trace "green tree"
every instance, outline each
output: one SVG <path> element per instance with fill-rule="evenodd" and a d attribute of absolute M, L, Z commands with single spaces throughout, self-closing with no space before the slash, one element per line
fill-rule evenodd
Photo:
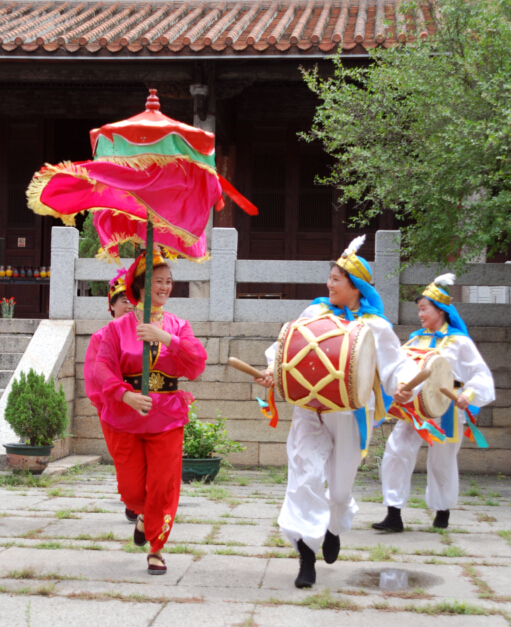
<path fill-rule="evenodd" d="M 380 212 L 392 211 L 401 223 L 403 254 L 412 261 L 453 263 L 459 269 L 486 250 L 490 257 L 510 245 L 511 169 L 511 0 L 442 0 L 436 2 L 440 18 L 436 25 L 436 34 L 423 41 L 372 51 L 369 66 L 361 68 L 344 67 L 340 56 L 332 56 L 336 71 L 331 78 L 322 79 L 317 71 L 305 72 L 305 80 L 322 101 L 317 109 L 312 129 L 304 138 L 309 141 L 321 140 L 326 151 L 336 158 L 330 175 L 324 182 L 337 186 L 341 193 L 340 202 L 354 202 L 358 209 L 357 223 L 363 225 Z M 408 17 L 417 10 L 417 4 L 401 4 Z"/>
<path fill-rule="evenodd" d="M 98 234 L 93 223 L 93 213 L 89 212 L 84 222 L 82 230 L 80 233 L 79 250 L 79 258 L 94 258 L 101 246 Z M 107 296 L 109 287 L 108 282 L 104 281 L 89 281 L 91 292 L 93 296 Z M 131 258 L 138 256 L 138 250 L 134 244 L 128 242 L 119 246 L 119 253 L 120 257 Z"/>

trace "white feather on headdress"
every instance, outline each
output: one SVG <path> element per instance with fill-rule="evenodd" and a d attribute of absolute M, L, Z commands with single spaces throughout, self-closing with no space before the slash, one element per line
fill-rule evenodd
<path fill-rule="evenodd" d="M 435 278 L 434 283 L 438 286 L 444 286 L 453 285 L 455 281 L 456 277 L 453 273 L 446 273 L 446 274 L 438 276 L 439 277 Z"/>
<path fill-rule="evenodd" d="M 345 258 L 354 253 L 356 254 L 360 248 L 364 244 L 366 237 L 365 233 L 363 235 L 356 237 L 350 244 L 347 249 L 343 252 L 342 257 Z"/>

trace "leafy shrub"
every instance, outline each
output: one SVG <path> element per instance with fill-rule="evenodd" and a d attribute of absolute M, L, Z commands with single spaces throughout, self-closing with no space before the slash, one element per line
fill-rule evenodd
<path fill-rule="evenodd" d="M 240 452 L 246 449 L 236 442 L 228 437 L 225 427 L 226 418 L 218 416 L 216 423 L 203 423 L 197 417 L 197 412 L 195 404 L 191 404 L 188 416 L 189 422 L 184 428 L 183 456 L 188 458 L 201 459 L 216 456 L 225 456 L 232 452 Z"/>
<path fill-rule="evenodd" d="M 27 376 L 22 372 L 19 379 L 13 381 L 12 389 L 9 394 L 5 411 L 5 419 L 20 438 L 25 438 L 30 446 L 51 445 L 56 439 L 65 437 L 68 424 L 68 410 L 62 385 L 57 393 L 53 379 L 46 382 L 43 374 L 38 375 L 32 368 Z"/>

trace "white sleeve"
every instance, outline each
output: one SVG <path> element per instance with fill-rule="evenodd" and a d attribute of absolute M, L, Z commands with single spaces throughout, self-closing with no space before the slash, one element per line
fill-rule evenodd
<path fill-rule="evenodd" d="M 456 362 L 452 364 L 456 379 L 464 383 L 463 390 L 470 399 L 471 404 L 481 407 L 495 400 L 495 393 L 493 377 L 488 367 L 473 341 L 469 338 L 465 337 L 458 337 L 456 343 L 458 346 L 458 351 Z"/>
<path fill-rule="evenodd" d="M 322 305 L 310 305 L 302 312 L 298 318 L 311 318 L 318 315 L 322 312 Z M 274 342 L 265 352 L 265 354 L 269 368 L 273 369 L 277 347 L 277 342 Z"/>
<path fill-rule="evenodd" d="M 394 394 L 399 383 L 406 383 L 419 373 L 419 369 L 415 362 L 407 356 L 405 352 L 401 349 L 401 345 L 399 339 L 391 327 L 390 324 L 381 318 L 368 320 L 367 324 L 373 332 L 376 346 L 376 359 L 378 371 L 381 383 L 386 394 L 390 396 Z M 416 387 L 413 392 L 414 398 L 421 387 Z"/>

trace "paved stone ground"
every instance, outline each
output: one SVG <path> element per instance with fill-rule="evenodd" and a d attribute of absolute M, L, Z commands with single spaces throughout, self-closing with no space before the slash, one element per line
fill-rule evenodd
<path fill-rule="evenodd" d="M 298 570 L 296 555 L 275 526 L 285 489 L 285 469 L 223 471 L 214 485 L 184 485 L 176 522 L 167 545 L 168 574 L 160 578 L 147 575 L 145 555 L 131 541 L 134 526 L 125 521 L 112 467 L 98 465 L 39 480 L 0 474 L 0 626 L 19 627 L 82 627 L 195 625 L 253 627 L 300 627 L 318 622 L 324 627 L 347 623 L 359 627 L 377 621 L 379 627 L 395 626 L 398 621 L 411 621 L 417 627 L 466 627 L 478 626 L 507 627 L 511 622 L 511 477 L 463 476 L 459 507 L 452 512 L 449 533 L 436 533 L 431 527 L 433 513 L 427 510 L 424 502 L 425 476 L 414 476 L 411 504 L 404 512 L 405 534 L 388 534 L 371 531 L 370 524 L 384 517 L 379 480 L 371 471 L 359 473 L 354 492 L 360 507 L 353 529 L 342 537 L 342 550 L 338 562 L 329 567 L 317 556 L 317 583 L 312 590 L 298 590 L 292 585 Z M 393 593 L 380 588 L 381 575 L 408 578 L 404 588 Z"/>

